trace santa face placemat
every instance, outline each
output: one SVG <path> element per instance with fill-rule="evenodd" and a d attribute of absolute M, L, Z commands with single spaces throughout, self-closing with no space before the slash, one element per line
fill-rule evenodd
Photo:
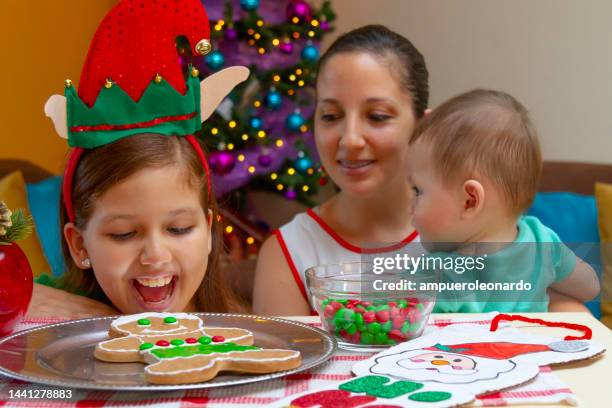
<path fill-rule="evenodd" d="M 539 366 L 588 359 L 603 353 L 606 347 L 598 343 L 585 340 L 575 340 L 565 341 L 549 337 L 524 333 L 510 327 L 493 332 L 483 326 L 469 325 L 453 325 L 431 333 L 423 337 L 396 346 L 356 364 L 352 370 L 357 376 L 367 376 L 371 378 L 369 382 L 376 382 L 381 389 L 404 388 L 401 381 L 414 382 L 422 398 L 435 396 L 437 401 L 423 402 L 428 406 L 453 406 L 465 402 L 466 394 L 473 399 L 476 395 L 499 390 L 524 383 L 532 379 L 538 374 Z M 370 396 L 383 397 L 384 391 L 376 391 L 377 395 L 370 391 L 363 391 Z M 390 403 L 401 403 L 396 395 Z M 410 399 L 415 394 L 406 392 L 404 396 Z M 345 389 L 356 393 L 358 389 Z M 371 383 L 369 390 L 375 389 Z"/>

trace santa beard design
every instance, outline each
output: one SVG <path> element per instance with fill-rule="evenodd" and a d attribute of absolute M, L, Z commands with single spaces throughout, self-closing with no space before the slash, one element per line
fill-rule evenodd
<path fill-rule="evenodd" d="M 374 374 L 381 374 L 403 379 L 418 381 L 428 381 L 449 384 L 465 384 L 480 380 L 496 379 L 500 374 L 513 370 L 516 364 L 510 360 L 495 359 L 469 356 L 441 351 L 434 351 L 418 349 L 383 356 L 375 359 L 376 364 L 369 371 Z"/>

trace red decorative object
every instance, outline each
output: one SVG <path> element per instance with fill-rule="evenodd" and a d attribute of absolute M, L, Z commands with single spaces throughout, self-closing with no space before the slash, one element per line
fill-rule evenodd
<path fill-rule="evenodd" d="M 575 336 L 566 336 L 563 340 L 590 340 L 592 337 L 592 330 L 587 326 L 578 324 L 561 322 L 551 322 L 535 318 L 530 318 L 519 315 L 497 314 L 491 321 L 490 331 L 497 331 L 500 321 L 519 321 L 538 324 L 543 326 L 552 327 L 560 327 L 583 332 L 583 335 L 579 337 Z"/>
<path fill-rule="evenodd" d="M 11 333 L 16 325 L 25 316 L 32 296 L 33 288 L 33 278 L 32 271 L 26 256 L 19 246 L 15 243 L 8 245 L 0 245 L 0 337 L 4 336 Z"/>
<path fill-rule="evenodd" d="M 162 347 L 166 347 L 170 345 L 170 343 L 168 341 L 164 340 L 160 340 L 155 343 L 158 346 Z"/>
<path fill-rule="evenodd" d="M 218 336 L 213 336 L 212 339 L 213 342 L 221 342 L 225 341 L 225 340 L 224 336 L 216 335 Z"/>
<path fill-rule="evenodd" d="M 159 74 L 179 92 L 185 95 L 186 85 L 181 68 L 177 61 L 177 53 L 174 39 L 180 35 L 187 36 L 194 55 L 199 55 L 195 48 L 199 40 L 211 38 L 208 17 L 199 0 L 183 0 L 179 2 L 175 0 L 125 0 L 120 2 L 111 10 L 100 24 L 90 45 L 88 55 L 80 77 L 78 93 L 85 104 L 92 108 L 100 91 L 107 79 L 119 86 L 137 102 L 154 77 Z"/>
<path fill-rule="evenodd" d="M 192 344 L 197 343 L 197 339 L 193 338 L 188 338 L 184 340 L 187 342 L 185 343 Z"/>

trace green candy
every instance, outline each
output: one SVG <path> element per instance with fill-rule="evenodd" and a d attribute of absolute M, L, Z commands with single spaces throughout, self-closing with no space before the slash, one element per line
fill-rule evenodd
<path fill-rule="evenodd" d="M 174 339 L 170 341 L 170 344 L 177 346 L 181 345 L 185 343 L 185 341 L 181 339 Z"/>
<path fill-rule="evenodd" d="M 398 307 L 401 308 L 406 308 L 407 306 L 407 302 L 404 300 L 399 300 L 398 303 Z"/>
<path fill-rule="evenodd" d="M 381 327 L 380 323 L 375 322 L 368 324 L 368 332 L 375 335 L 381 332 Z"/>
<path fill-rule="evenodd" d="M 421 303 L 419 303 L 415 306 L 422 312 L 424 312 L 424 309 L 425 311 L 423 304 Z"/>
<path fill-rule="evenodd" d="M 325 298 L 327 299 L 323 300 L 322 305 L 322 307 L 324 307 L 328 305 L 331 301 L 329 298 Z"/>
<path fill-rule="evenodd" d="M 172 316 L 169 316 L 164 318 L 164 323 L 168 324 L 172 324 L 177 323 L 177 319 L 176 318 Z"/>
<path fill-rule="evenodd" d="M 357 330 L 356 326 L 353 324 L 349 324 L 345 329 L 346 332 L 351 335 L 355 334 Z"/>
<path fill-rule="evenodd" d="M 341 305 L 346 305 L 348 302 L 348 300 L 344 299 L 340 300 L 336 300 L 337 302 L 343 304 Z"/>
<path fill-rule="evenodd" d="M 387 340 L 387 344 L 390 345 L 394 345 L 398 343 L 394 340 L 392 339 L 388 339 L 390 340 Z"/>
<path fill-rule="evenodd" d="M 201 344 L 206 345 L 211 343 L 212 339 L 211 337 L 203 336 L 199 338 L 198 341 Z"/>
<path fill-rule="evenodd" d="M 354 318 L 356 313 L 353 311 L 349 309 L 344 309 L 344 317 L 345 321 L 352 322 L 354 321 Z M 358 312 L 357 315 L 359 315 Z"/>
<path fill-rule="evenodd" d="M 367 330 L 367 326 L 363 324 L 358 325 L 356 324 L 357 329 L 361 332 L 365 332 Z"/>
<path fill-rule="evenodd" d="M 353 320 L 357 326 L 363 325 L 364 321 L 363 316 L 359 313 L 355 313 L 353 319 Z"/>
<path fill-rule="evenodd" d="M 334 314 L 333 319 L 336 320 L 344 320 L 344 318 L 345 310 L 347 309 L 341 308 Z"/>
<path fill-rule="evenodd" d="M 385 305 L 381 305 L 376 308 L 376 311 L 388 310 L 390 309 L 388 305 L 384 304 Z"/>
<path fill-rule="evenodd" d="M 143 326 L 147 326 L 151 324 L 150 320 L 146 319 L 140 319 L 137 321 L 138 325 Z"/>
<path fill-rule="evenodd" d="M 386 344 L 388 340 L 388 335 L 385 333 L 379 333 L 375 335 L 375 340 L 376 344 Z"/>
<path fill-rule="evenodd" d="M 405 321 L 400 329 L 401 332 L 403 333 L 407 333 L 409 330 L 411 325 L 410 325 L 409 321 Z"/>
<path fill-rule="evenodd" d="M 389 320 L 381 325 L 382 331 L 386 333 L 388 333 L 392 328 L 392 322 Z"/>
<path fill-rule="evenodd" d="M 154 347 L 153 343 L 142 343 L 139 347 L 140 350 L 146 350 L 151 348 Z"/>
<path fill-rule="evenodd" d="M 376 311 L 377 309 L 377 307 L 373 305 L 369 306 L 365 309 L 368 311 Z"/>
<path fill-rule="evenodd" d="M 361 338 L 360 340 L 362 344 L 373 344 L 374 342 L 374 336 L 368 332 L 366 331 L 361 334 Z"/>

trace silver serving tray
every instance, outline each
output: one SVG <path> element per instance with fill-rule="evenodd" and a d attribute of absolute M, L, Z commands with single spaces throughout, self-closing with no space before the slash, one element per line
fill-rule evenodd
<path fill-rule="evenodd" d="M 96 360 L 92 354 L 98 342 L 108 339 L 109 326 L 114 317 L 91 318 L 48 325 L 22 331 L 0 339 L 0 374 L 16 379 L 41 384 L 63 387 L 122 391 L 141 391 L 174 390 L 219 387 L 263 381 L 303 371 L 321 364 L 331 357 L 337 347 L 335 339 L 324 331 L 301 323 L 278 318 L 233 314 L 209 313 L 196 313 L 203 319 L 205 326 L 218 327 L 237 327 L 253 332 L 256 346 L 264 348 L 279 348 L 301 351 L 302 366 L 292 370 L 262 375 L 223 373 L 208 382 L 179 385 L 151 385 L 144 382 L 144 363 L 109 363 Z"/>

